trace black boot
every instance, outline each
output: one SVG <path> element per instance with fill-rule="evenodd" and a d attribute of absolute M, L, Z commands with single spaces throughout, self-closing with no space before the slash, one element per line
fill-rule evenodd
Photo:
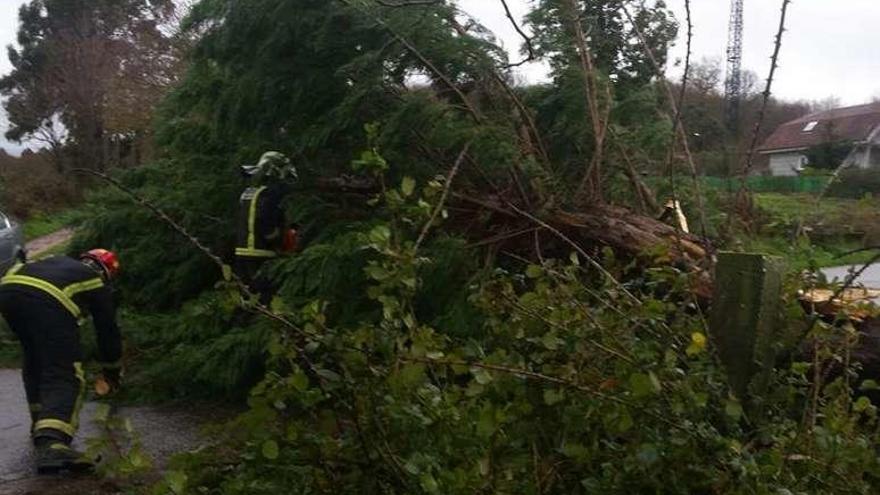
<path fill-rule="evenodd" d="M 36 451 L 36 462 L 38 474 L 55 474 L 60 472 L 87 473 L 94 471 L 95 462 L 82 453 L 77 451 L 70 447 L 70 437 L 62 434 L 54 435 L 47 433 L 55 433 L 51 430 L 40 430 L 34 440 Z"/>
<path fill-rule="evenodd" d="M 95 467 L 95 463 L 84 454 L 73 449 L 70 446 L 60 442 L 56 442 L 37 447 L 36 461 L 38 474 L 54 474 L 65 471 L 77 473 L 88 473 L 93 471 Z"/>

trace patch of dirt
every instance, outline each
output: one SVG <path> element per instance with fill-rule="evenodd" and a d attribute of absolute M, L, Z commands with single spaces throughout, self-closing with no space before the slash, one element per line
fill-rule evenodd
<path fill-rule="evenodd" d="M 26 244 L 27 253 L 29 258 L 35 258 L 52 249 L 69 241 L 74 236 L 74 230 L 71 228 L 65 228 L 48 235 L 40 237 L 31 241 Z"/>

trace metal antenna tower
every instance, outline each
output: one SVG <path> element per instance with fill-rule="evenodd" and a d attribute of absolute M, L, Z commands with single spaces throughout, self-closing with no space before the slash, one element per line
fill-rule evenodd
<path fill-rule="evenodd" d="M 743 31 L 743 0 L 731 0 L 731 7 L 727 53 L 727 70 L 725 84 L 725 111 L 726 125 L 731 132 L 737 132 L 742 92 L 742 53 Z"/>

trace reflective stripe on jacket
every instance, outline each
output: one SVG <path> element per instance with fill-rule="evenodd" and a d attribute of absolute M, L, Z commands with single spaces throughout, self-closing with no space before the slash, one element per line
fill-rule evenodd
<path fill-rule="evenodd" d="M 274 238 L 278 235 L 277 226 L 266 226 L 266 217 L 273 210 L 281 207 L 276 204 L 267 204 L 273 202 L 273 198 L 267 198 L 268 187 L 252 187 L 245 190 L 240 198 L 238 244 L 235 250 L 235 255 L 240 257 L 259 258 L 276 258 L 278 254 L 270 242 L 270 237 Z"/>
<path fill-rule="evenodd" d="M 116 306 L 112 292 L 96 271 L 78 260 L 65 256 L 56 256 L 29 263 L 16 265 L 0 279 L 0 295 L 6 298 L 15 298 L 15 293 L 24 292 L 34 294 L 46 300 L 46 305 L 39 310 L 45 312 L 56 311 L 60 318 L 69 315 L 72 325 L 83 321 L 87 313 L 91 315 L 97 336 L 98 352 L 100 361 L 106 363 L 115 363 L 120 360 L 122 351 L 121 335 L 116 320 Z"/>
<path fill-rule="evenodd" d="M 17 263 L 0 281 L 0 285 L 21 285 L 35 288 L 47 294 L 57 301 L 77 320 L 83 318 L 83 313 L 78 304 L 74 301 L 74 297 L 78 294 L 104 287 L 104 281 L 98 276 L 80 281 L 76 281 L 60 287 L 51 281 L 20 273 L 26 265 Z"/>

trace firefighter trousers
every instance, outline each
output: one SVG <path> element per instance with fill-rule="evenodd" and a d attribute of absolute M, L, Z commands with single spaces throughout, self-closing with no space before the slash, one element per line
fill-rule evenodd
<path fill-rule="evenodd" d="M 23 351 L 23 382 L 32 417 L 33 436 L 35 440 L 48 437 L 69 443 L 78 428 L 78 416 L 85 390 L 85 379 L 83 371 L 78 324 L 71 314 L 43 295 L 24 291 L 7 291 L 0 292 L 0 312 L 21 343 Z"/>

